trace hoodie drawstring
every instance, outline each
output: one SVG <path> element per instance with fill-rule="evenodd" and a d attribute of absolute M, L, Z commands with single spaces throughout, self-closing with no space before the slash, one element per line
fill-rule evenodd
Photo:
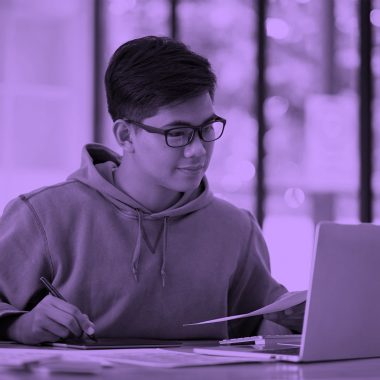
<path fill-rule="evenodd" d="M 143 218 L 140 210 L 136 209 L 138 220 L 138 232 L 135 246 L 132 258 L 132 272 L 137 283 L 138 281 L 138 277 L 139 273 L 138 271 L 139 261 L 141 254 L 141 240 L 144 232 L 143 229 L 142 220 Z M 163 243 L 162 260 L 160 272 L 162 283 L 162 287 L 165 287 L 166 279 L 166 256 L 167 244 L 168 216 L 164 217 L 163 236 Z"/>
<path fill-rule="evenodd" d="M 141 247 L 142 227 L 142 216 L 140 210 L 136 209 L 137 214 L 138 218 L 138 231 L 135 248 L 134 249 L 132 260 L 132 272 L 137 283 L 138 281 L 138 266 L 141 253 Z"/>
<path fill-rule="evenodd" d="M 167 231 L 168 217 L 164 217 L 164 222 L 163 241 L 163 246 L 162 259 L 161 272 L 160 270 L 162 282 L 162 287 L 165 287 L 166 273 L 166 259 L 167 239 Z"/>

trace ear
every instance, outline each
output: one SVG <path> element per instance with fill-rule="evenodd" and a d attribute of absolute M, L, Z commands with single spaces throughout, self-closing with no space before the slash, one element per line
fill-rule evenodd
<path fill-rule="evenodd" d="M 134 133 L 133 127 L 128 123 L 123 120 L 119 119 L 114 122 L 113 128 L 113 132 L 118 143 L 123 149 L 125 151 L 131 153 L 134 151 L 133 141 Z"/>

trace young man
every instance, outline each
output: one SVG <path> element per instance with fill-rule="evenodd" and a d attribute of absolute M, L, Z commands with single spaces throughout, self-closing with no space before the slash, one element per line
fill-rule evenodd
<path fill-rule="evenodd" d="M 250 311 L 272 302 L 287 291 L 270 276 L 268 252 L 258 225 L 251 214 L 213 196 L 205 176 L 216 141 L 222 136 L 226 121 L 214 112 L 213 101 L 216 79 L 207 60 L 191 51 L 183 44 L 167 38 L 150 36 L 127 42 L 114 53 L 107 70 L 105 79 L 109 112 L 114 122 L 114 135 L 123 152 L 122 157 L 102 145 L 90 144 L 84 147 L 81 167 L 64 182 L 22 195 L 7 205 L 0 221 L 0 324 L 3 337 L 27 344 L 34 344 L 95 333 L 99 337 L 129 337 L 171 339 L 198 339 L 248 335 L 257 332 L 263 320 L 257 317 L 236 322 L 184 327 L 183 324 Z M 267 317 L 291 329 L 300 330 L 302 323 L 302 312 L 290 311 Z M 41 275 L 47 277 L 67 301 L 48 295 L 40 280 Z"/>

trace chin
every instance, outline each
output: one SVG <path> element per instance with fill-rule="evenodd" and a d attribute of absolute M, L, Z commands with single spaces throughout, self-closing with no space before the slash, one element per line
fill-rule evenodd
<path fill-rule="evenodd" d="M 171 184 L 169 188 L 173 190 L 173 191 L 184 192 L 192 191 L 198 188 L 199 187 L 203 177 L 198 178 L 200 179 L 184 180 L 180 181 L 176 181 L 176 183 Z"/>

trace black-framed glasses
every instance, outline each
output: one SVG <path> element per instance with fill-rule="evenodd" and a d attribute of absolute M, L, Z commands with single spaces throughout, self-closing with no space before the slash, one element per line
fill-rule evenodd
<path fill-rule="evenodd" d="M 196 132 L 198 132 L 199 138 L 205 142 L 211 142 L 220 138 L 223 134 L 226 122 L 224 118 L 214 115 L 214 116 L 198 126 L 193 126 L 185 124 L 179 124 L 167 129 L 162 129 L 154 127 L 132 120 L 123 118 L 122 120 L 135 125 L 149 132 L 164 135 L 166 143 L 169 147 L 177 148 L 185 146 L 189 144 L 193 141 Z"/>

